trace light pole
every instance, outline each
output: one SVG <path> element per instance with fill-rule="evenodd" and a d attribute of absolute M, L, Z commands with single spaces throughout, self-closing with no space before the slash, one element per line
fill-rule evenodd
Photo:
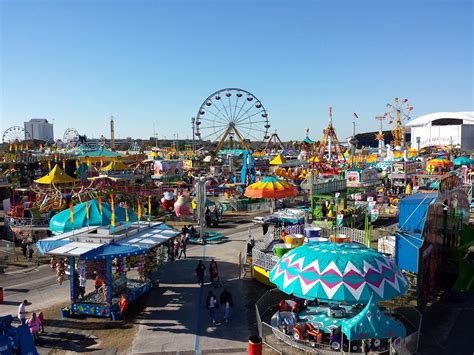
<path fill-rule="evenodd" d="M 195 117 L 192 117 L 191 121 L 192 123 L 192 149 L 194 153 L 196 149 L 195 144 Z"/>

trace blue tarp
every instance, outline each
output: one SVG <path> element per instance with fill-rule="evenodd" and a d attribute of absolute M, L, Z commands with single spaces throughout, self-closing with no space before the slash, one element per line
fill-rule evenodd
<path fill-rule="evenodd" d="M 432 204 L 437 198 L 437 193 L 431 193 L 427 194 L 419 193 L 404 198 L 400 201 L 399 226 L 399 230 L 416 233 L 422 233 L 424 226 L 427 212 L 430 204 Z"/>
<path fill-rule="evenodd" d="M 415 233 L 407 233 L 399 232 L 395 234 L 396 239 L 395 244 L 395 261 L 399 268 L 403 270 L 418 273 L 419 255 L 419 250 L 423 244 L 423 240 L 421 234 Z"/>

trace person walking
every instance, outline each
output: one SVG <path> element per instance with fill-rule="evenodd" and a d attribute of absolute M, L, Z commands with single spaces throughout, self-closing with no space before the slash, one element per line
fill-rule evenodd
<path fill-rule="evenodd" d="M 173 248 L 174 258 L 177 259 L 179 258 L 180 243 L 176 238 L 173 243 Z"/>
<path fill-rule="evenodd" d="M 230 311 L 230 307 L 233 307 L 233 301 L 232 294 L 226 289 L 228 288 L 224 288 L 223 292 L 221 293 L 220 298 L 219 300 L 222 307 L 223 307 L 224 320 L 227 324 L 228 320 Z"/>
<path fill-rule="evenodd" d="M 128 301 L 124 293 L 123 295 L 123 292 L 119 301 L 119 307 L 121 315 L 122 315 L 124 325 L 126 322 L 126 317 L 125 313 L 128 307 Z"/>
<path fill-rule="evenodd" d="M 197 278 L 198 284 L 200 284 L 202 287 L 204 284 L 204 275 L 206 268 L 202 261 L 200 260 L 195 270 Z"/>
<path fill-rule="evenodd" d="M 216 285 L 218 282 L 218 267 L 216 261 L 213 259 L 212 259 L 209 266 L 210 274 L 210 281 L 213 286 L 217 286 Z"/>
<path fill-rule="evenodd" d="M 26 299 L 19 305 L 18 310 L 18 318 L 20 321 L 22 325 L 26 324 L 26 316 L 27 314 L 26 307 L 28 303 L 28 302 Z"/>
<path fill-rule="evenodd" d="M 32 317 L 27 321 L 27 324 L 31 333 L 33 337 L 33 339 L 36 345 L 39 345 L 39 331 L 41 326 L 41 322 L 39 318 L 37 318 L 36 313 L 32 313 Z"/>
<path fill-rule="evenodd" d="M 269 227 L 268 223 L 264 222 L 262 225 L 263 236 L 265 236 L 267 233 L 269 229 Z"/>
<path fill-rule="evenodd" d="M 208 295 L 208 296 L 206 300 L 206 305 L 209 310 L 210 317 L 213 324 L 216 324 L 216 309 L 218 306 L 218 302 L 216 297 L 211 290 Z"/>
<path fill-rule="evenodd" d="M 187 243 L 186 245 L 186 240 L 184 239 L 182 239 L 180 245 L 180 253 L 178 258 L 180 259 L 183 254 L 185 259 L 187 257 L 186 253 Z"/>
<path fill-rule="evenodd" d="M 38 316 L 37 316 L 41 323 L 41 333 L 44 333 L 44 317 L 43 312 L 40 311 L 38 314 Z"/>

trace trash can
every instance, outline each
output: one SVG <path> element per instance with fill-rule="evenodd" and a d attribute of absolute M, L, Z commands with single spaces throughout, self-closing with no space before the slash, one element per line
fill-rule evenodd
<path fill-rule="evenodd" d="M 4 296 L 3 289 L 4 288 L 0 287 L 0 304 L 3 304 L 4 302 Z"/>
<path fill-rule="evenodd" d="M 262 349 L 263 345 L 262 342 L 262 338 L 258 336 L 250 336 L 248 342 L 248 355 L 262 355 Z"/>

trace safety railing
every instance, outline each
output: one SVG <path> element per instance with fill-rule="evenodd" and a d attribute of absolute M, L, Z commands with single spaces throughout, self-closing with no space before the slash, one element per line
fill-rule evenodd
<path fill-rule="evenodd" d="M 256 266 L 260 267 L 266 270 L 271 270 L 276 263 L 278 262 L 279 258 L 275 255 L 271 253 L 266 253 L 256 248 L 252 248 L 252 264 Z"/>
<path fill-rule="evenodd" d="M 27 227 L 48 227 L 49 225 L 49 218 L 38 217 L 32 218 L 14 217 L 8 216 L 4 216 L 5 226 L 12 228 Z"/>

